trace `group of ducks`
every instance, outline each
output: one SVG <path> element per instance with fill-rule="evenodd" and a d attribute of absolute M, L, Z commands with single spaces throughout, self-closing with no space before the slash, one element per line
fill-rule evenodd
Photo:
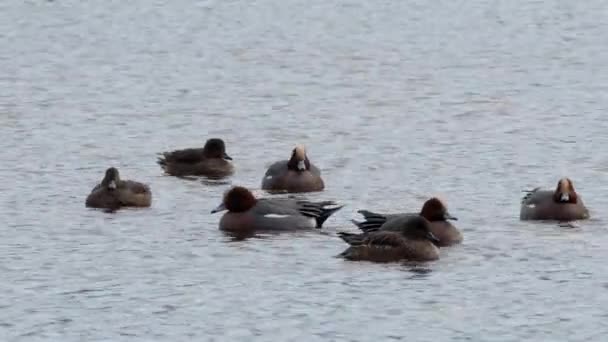
<path fill-rule="evenodd" d="M 419 213 L 384 214 L 363 210 L 358 211 L 363 217 L 363 221 L 351 221 L 360 229 L 360 233 L 339 232 L 338 236 L 350 246 L 338 256 L 350 260 L 364 260 L 382 262 L 405 260 L 418 261 L 431 261 L 439 258 L 439 247 L 445 247 L 461 243 L 463 239 L 461 232 L 449 221 L 458 220 L 449 213 L 446 206 L 440 199 L 434 197 L 427 200 Z M 224 194 L 222 203 L 210 213 L 227 211 L 219 221 L 219 229 L 240 236 L 248 236 L 261 231 L 287 231 L 320 228 L 331 215 L 343 207 L 332 201 L 322 201 L 314 202 L 294 197 L 256 198 L 249 189 L 235 185 Z M 234 174 L 234 167 L 228 154 L 223 140 L 215 138 L 207 140 L 203 148 L 193 148 L 161 153 L 158 162 L 166 173 L 173 176 L 204 176 L 215 180 Z M 576 192 L 570 179 L 564 178 L 559 181 L 555 190 L 543 190 L 536 188 L 527 192 L 521 201 L 520 220 L 546 220 L 569 221 L 589 218 L 589 213 L 581 198 Z M 322 191 L 324 186 L 320 170 L 309 161 L 304 146 L 295 146 L 289 159 L 276 162 L 269 167 L 262 179 L 262 189 L 272 193 L 280 192 L 295 193 Z M 152 198 L 151 190 L 148 185 L 131 180 L 121 180 L 117 169 L 112 167 L 107 170 L 101 183 L 95 186 L 86 199 L 86 206 L 113 211 L 123 207 L 150 207 Z"/>

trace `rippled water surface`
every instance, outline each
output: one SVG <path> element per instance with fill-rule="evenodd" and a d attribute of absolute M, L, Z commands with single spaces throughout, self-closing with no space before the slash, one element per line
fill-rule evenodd
<path fill-rule="evenodd" d="M 359 0 L 145 1 L 4 0 L 0 4 L 0 202 L 0 269 L 0 339 L 4 341 L 236 340 L 309 341 L 452 341 L 603 341 L 608 333 L 608 236 L 604 217 L 608 204 L 608 118 L 608 1 L 363 1 Z M 216 230 L 220 215 L 209 215 L 231 183 L 258 189 L 266 165 L 288 156 L 295 143 L 306 143 L 311 160 L 323 169 L 327 190 L 307 197 L 336 200 L 347 205 L 317 231 L 233 241 Z M 337 230 L 354 230 L 349 221 L 361 207 L 386 212 L 418 210 L 425 198 L 437 194 L 444 198 L 466 237 L 463 245 L 442 250 L 440 261 L 422 265 L 354 263 L 334 258 L 346 246 L 335 234 Z M 155 161 L 157 151 L 202 145 L 211 136 L 225 138 L 238 172 L 225 184 L 191 181 L 164 176 Z M 518 221 L 520 190 L 539 185 L 553 187 L 562 176 L 570 176 L 595 218 L 570 228 L 551 223 L 526 223 Z M 123 177 L 150 183 L 154 196 L 152 208 L 109 214 L 84 208 L 84 198 L 110 165 L 118 167 Z"/>

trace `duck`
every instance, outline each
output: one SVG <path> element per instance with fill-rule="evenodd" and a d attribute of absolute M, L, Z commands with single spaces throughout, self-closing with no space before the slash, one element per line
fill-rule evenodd
<path fill-rule="evenodd" d="M 438 238 L 440 247 L 445 247 L 460 244 L 463 240 L 463 234 L 449 221 L 456 221 L 458 218 L 450 214 L 444 202 L 437 197 L 433 197 L 424 202 L 421 212 L 417 213 L 385 214 L 377 213 L 366 210 L 360 210 L 357 212 L 364 216 L 364 221 L 360 222 L 353 220 L 351 221 L 364 232 L 368 232 L 381 230 L 398 231 L 402 228 L 399 223 L 396 218 L 419 215 L 430 221 L 430 231 Z"/>
<path fill-rule="evenodd" d="M 307 155 L 304 145 L 297 145 L 292 151 L 290 159 L 278 161 L 270 165 L 263 177 L 261 188 L 266 191 L 273 192 L 301 193 L 308 192 L 315 192 L 324 190 L 325 185 L 318 167 L 311 163 Z"/>
<path fill-rule="evenodd" d="M 332 201 L 322 201 L 314 202 L 290 197 L 274 198 L 256 198 L 250 190 L 241 186 L 234 186 L 226 192 L 220 205 L 211 211 L 212 214 L 225 211 L 219 222 L 219 230 L 241 234 L 252 233 L 258 231 L 291 231 L 309 229 L 321 229 L 325 221 L 334 213 L 343 207 Z"/>
<path fill-rule="evenodd" d="M 343 232 L 339 233 L 340 238 L 350 246 L 337 256 L 347 260 L 354 261 L 393 262 L 404 260 L 407 261 L 433 261 L 439 259 L 439 249 L 437 245 L 440 240 L 430 231 L 430 222 L 422 216 L 416 215 L 411 216 L 401 216 L 396 218 L 393 222 L 399 230 L 377 230 L 358 234 Z"/>
<path fill-rule="evenodd" d="M 149 186 L 140 182 L 129 180 L 121 180 L 118 169 L 111 167 L 106 170 L 105 175 L 101 182 L 95 186 L 87 197 L 85 202 L 85 206 L 91 208 L 96 208 L 116 210 L 122 207 L 150 207 L 152 199 L 152 194 Z"/>
<path fill-rule="evenodd" d="M 529 191 L 525 191 L 526 193 L 521 201 L 520 216 L 520 220 L 544 220 L 571 221 L 588 219 L 590 216 L 589 211 L 586 207 L 581 196 L 575 190 L 572 180 L 566 177 L 559 180 L 555 190 L 543 190 L 539 187 Z"/>
<path fill-rule="evenodd" d="M 204 176 L 214 179 L 220 179 L 234 174 L 234 165 L 231 163 L 232 159 L 226 152 L 225 142 L 221 139 L 217 138 L 212 138 L 207 140 L 203 148 L 192 148 L 177 150 L 169 152 L 162 152 L 157 161 L 166 174 L 179 177 L 186 176 Z"/>

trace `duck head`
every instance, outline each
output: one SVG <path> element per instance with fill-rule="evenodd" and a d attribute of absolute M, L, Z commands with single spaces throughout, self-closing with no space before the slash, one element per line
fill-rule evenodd
<path fill-rule="evenodd" d="M 288 169 L 301 172 L 310 169 L 310 162 L 307 157 L 305 147 L 300 144 L 293 149 L 291 157 L 289 160 L 287 165 Z"/>
<path fill-rule="evenodd" d="M 415 240 L 428 240 L 435 244 L 439 244 L 439 239 L 431 232 L 430 227 L 430 222 L 425 218 L 419 215 L 413 217 L 405 222 L 401 228 L 401 233 L 406 237 Z"/>
<path fill-rule="evenodd" d="M 447 208 L 443 202 L 437 197 L 433 197 L 425 202 L 420 213 L 420 215 L 430 221 L 438 221 L 453 220 L 457 220 L 457 218 L 453 216 L 448 212 Z"/>
<path fill-rule="evenodd" d="M 119 173 L 117 169 L 113 167 L 111 167 L 106 170 L 104 178 L 101 183 L 102 187 L 103 187 L 109 190 L 115 190 L 117 187 L 120 180 Z"/>
<path fill-rule="evenodd" d="M 222 203 L 216 208 L 211 211 L 212 214 L 226 210 L 237 213 L 246 211 L 250 209 L 255 205 L 257 201 L 255 197 L 251 191 L 246 188 L 238 186 L 236 186 L 225 192 Z"/>
<path fill-rule="evenodd" d="M 220 158 L 228 160 L 232 160 L 232 158 L 226 153 L 226 149 L 225 144 L 223 140 L 218 138 L 213 138 L 207 140 L 203 149 L 205 157 L 210 158 Z"/>
<path fill-rule="evenodd" d="M 572 181 L 568 178 L 563 178 L 558 181 L 557 187 L 554 192 L 553 198 L 554 202 L 559 203 L 577 203 L 578 197 L 573 185 Z"/>

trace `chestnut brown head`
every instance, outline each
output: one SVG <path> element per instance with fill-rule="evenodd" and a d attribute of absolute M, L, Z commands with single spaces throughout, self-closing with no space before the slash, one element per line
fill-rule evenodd
<path fill-rule="evenodd" d="M 238 186 L 235 186 L 229 190 L 224 194 L 223 201 L 217 208 L 211 211 L 211 213 L 214 213 L 226 210 L 230 212 L 244 212 L 254 207 L 257 201 L 253 193 L 246 188 Z"/>
<path fill-rule="evenodd" d="M 448 212 L 447 208 L 443 202 L 437 197 L 433 197 L 425 202 L 421 210 L 420 215 L 432 222 L 433 221 L 458 220 L 453 216 Z"/>
<path fill-rule="evenodd" d="M 553 197 L 554 202 L 559 203 L 577 203 L 578 197 L 573 185 L 572 181 L 568 178 L 563 178 L 558 181 L 557 187 L 554 192 Z"/>
<path fill-rule="evenodd" d="M 305 171 L 310 169 L 310 162 L 306 154 L 306 151 L 303 145 L 298 145 L 293 149 L 291 157 L 289 160 L 287 165 L 288 169 L 295 171 Z"/>

